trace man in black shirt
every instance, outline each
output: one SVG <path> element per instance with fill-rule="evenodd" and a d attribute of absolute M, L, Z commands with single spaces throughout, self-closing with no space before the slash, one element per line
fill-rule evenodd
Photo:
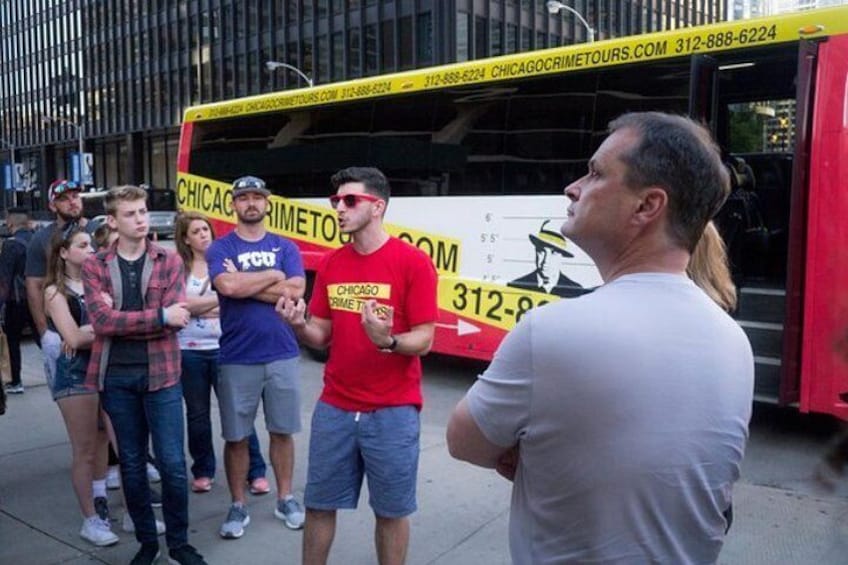
<path fill-rule="evenodd" d="M 24 275 L 25 271 L 27 246 L 33 233 L 30 227 L 30 217 L 25 209 L 13 208 L 7 212 L 6 225 L 11 235 L 3 244 L 0 254 L 0 309 L 2 309 L 2 326 L 8 342 L 11 371 L 11 382 L 6 386 L 6 391 L 11 394 L 20 394 L 25 391 L 21 379 L 21 352 L 20 347 L 23 330 L 27 327 L 34 328 L 28 306 Z M 33 335 L 38 338 L 37 332 L 33 330 Z"/>

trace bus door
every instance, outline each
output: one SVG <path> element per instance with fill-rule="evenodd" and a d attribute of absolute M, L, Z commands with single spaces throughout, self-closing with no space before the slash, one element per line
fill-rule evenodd
<path fill-rule="evenodd" d="M 783 404 L 798 402 L 800 398 L 801 370 L 801 344 L 804 313 L 805 282 L 808 205 L 809 192 L 810 145 L 812 128 L 814 75 L 815 77 L 818 44 L 802 40 L 799 45 L 798 68 L 796 77 L 795 138 L 791 183 L 788 237 L 786 288 L 786 311 L 784 323 L 783 348 L 779 402 Z"/>
<path fill-rule="evenodd" d="M 718 98 L 717 94 L 718 84 L 717 78 L 718 64 L 715 58 L 707 55 L 695 55 L 691 57 L 690 68 L 690 78 L 688 114 L 690 118 L 708 125 L 715 136 L 715 129 Z"/>
<path fill-rule="evenodd" d="M 848 48 L 848 35 L 831 37 L 816 46 L 809 46 L 809 61 L 800 63 L 809 66 L 804 87 L 799 80 L 799 95 L 812 92 L 811 126 L 803 130 L 807 136 L 806 149 L 809 155 L 806 234 L 805 246 L 793 256 L 793 268 L 803 261 L 806 269 L 798 269 L 803 291 L 802 329 L 800 335 L 800 374 L 788 375 L 787 391 L 793 383 L 800 398 L 800 410 L 829 413 L 848 420 L 848 406 L 840 397 L 848 388 L 848 261 L 845 249 L 848 236 L 848 181 Z M 802 182 L 801 175 L 796 175 L 795 180 Z"/>
<path fill-rule="evenodd" d="M 738 306 L 733 315 L 751 341 L 756 367 L 755 399 L 783 404 L 797 403 L 800 399 L 801 330 L 803 321 L 806 230 L 810 136 L 812 120 L 812 92 L 815 73 L 816 44 L 802 42 L 755 53 L 741 52 L 712 56 L 693 56 L 691 60 L 689 114 L 695 119 L 708 123 L 722 149 L 731 177 L 731 194 L 715 220 L 725 240 L 738 295 Z"/>
<path fill-rule="evenodd" d="M 726 241 L 739 297 L 738 310 L 733 314 L 751 341 L 756 364 L 755 399 L 797 405 L 801 411 L 828 413 L 848 419 L 848 406 L 839 396 L 848 390 L 848 294 L 844 291 L 848 277 L 848 262 L 844 249 L 848 236 L 848 223 L 841 221 L 848 213 L 848 112 L 848 36 L 832 36 L 821 42 L 806 41 L 743 58 L 720 60 L 717 97 L 720 103 L 717 137 L 729 160 L 738 159 L 749 168 L 736 182 L 747 183 L 757 212 L 744 212 L 757 218 L 757 230 L 733 230 L 727 212 L 734 203 L 733 195 L 716 218 Z M 748 143 L 742 143 L 746 120 L 750 125 Z M 705 84 L 704 71 L 692 78 Z"/>

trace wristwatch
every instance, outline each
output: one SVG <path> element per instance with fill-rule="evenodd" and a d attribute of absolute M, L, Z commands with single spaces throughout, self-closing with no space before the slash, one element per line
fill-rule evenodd
<path fill-rule="evenodd" d="M 393 335 L 389 337 L 391 337 L 391 341 L 389 345 L 383 348 L 380 348 L 380 351 L 388 353 L 392 352 L 396 349 L 398 345 L 398 341 L 396 337 Z"/>

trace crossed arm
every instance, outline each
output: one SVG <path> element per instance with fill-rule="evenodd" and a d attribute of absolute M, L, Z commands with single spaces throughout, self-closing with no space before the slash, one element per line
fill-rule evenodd
<path fill-rule="evenodd" d="M 531 361 L 530 322 L 523 318 L 513 331 L 508 334 L 499 347 L 490 365 L 455 408 L 448 423 L 446 436 L 449 452 L 454 458 L 487 468 L 493 468 L 508 480 L 513 480 L 520 458 L 521 437 L 525 437 L 529 424 L 534 378 Z"/>
<path fill-rule="evenodd" d="M 163 282 L 164 288 L 160 303 L 154 307 L 136 311 L 123 311 L 114 309 L 103 281 L 108 276 L 98 263 L 95 257 L 91 257 L 84 262 L 82 275 L 84 284 L 86 306 L 95 334 L 101 335 L 133 337 L 139 339 L 156 338 L 168 332 L 174 332 L 185 326 L 188 320 L 188 312 L 185 307 L 185 287 L 181 260 L 176 255 L 167 258 L 167 264 L 161 267 L 166 270 Z"/>
<path fill-rule="evenodd" d="M 473 418 L 468 407 L 467 399 L 463 398 L 454 409 L 448 424 L 446 435 L 449 453 L 452 457 L 481 467 L 495 469 L 508 480 L 513 480 L 518 460 L 518 444 L 507 448 L 495 444 L 488 440 Z"/>
<path fill-rule="evenodd" d="M 45 290 L 46 313 L 50 316 L 64 343 L 72 350 L 89 349 L 94 339 L 93 327 L 89 324 L 79 326 L 70 313 L 70 309 L 66 298 L 58 292 L 55 286 L 52 285 Z"/>
<path fill-rule="evenodd" d="M 287 278 L 284 272 L 274 269 L 264 271 L 244 272 L 229 270 L 216 276 L 214 280 L 215 288 L 220 294 L 232 298 L 252 298 L 266 303 L 276 304 L 279 299 L 284 296 L 296 300 L 303 296 L 305 289 L 305 278 L 301 276 Z"/>
<path fill-rule="evenodd" d="M 219 317 L 217 294 L 211 293 L 199 296 L 188 296 L 186 301 L 188 310 L 191 316 L 203 318 L 214 318 Z"/>

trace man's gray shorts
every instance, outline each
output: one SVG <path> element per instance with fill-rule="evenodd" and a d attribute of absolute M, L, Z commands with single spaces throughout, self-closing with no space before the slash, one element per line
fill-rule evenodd
<path fill-rule="evenodd" d="M 260 398 L 262 399 L 268 432 L 283 434 L 292 434 L 301 431 L 299 365 L 299 357 L 269 363 L 252 365 L 221 364 L 217 390 L 221 418 L 222 436 L 227 441 L 239 441 L 251 435 L 253 429 Z"/>

